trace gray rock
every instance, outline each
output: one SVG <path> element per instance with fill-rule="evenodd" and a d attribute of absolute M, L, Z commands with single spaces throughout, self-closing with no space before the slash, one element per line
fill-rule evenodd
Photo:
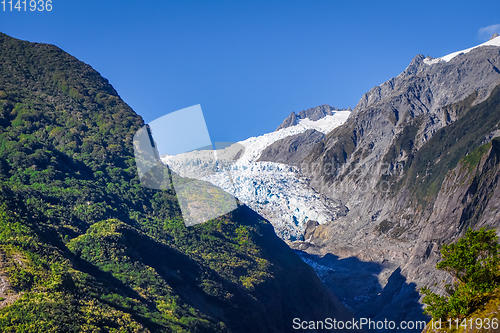
<path fill-rule="evenodd" d="M 299 166 L 308 154 L 314 145 L 324 138 L 324 134 L 313 129 L 310 129 L 302 133 L 287 137 L 277 141 L 265 148 L 258 161 L 265 161 L 282 163 L 294 166 Z"/>
<path fill-rule="evenodd" d="M 312 220 L 308 220 L 310 221 L 307 221 L 304 232 L 304 239 L 307 240 L 311 237 L 314 232 L 314 231 L 318 225 L 321 225 L 316 221 Z"/>

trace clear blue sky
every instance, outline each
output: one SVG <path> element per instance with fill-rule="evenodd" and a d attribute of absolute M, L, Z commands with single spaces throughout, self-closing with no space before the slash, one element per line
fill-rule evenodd
<path fill-rule="evenodd" d="M 500 23 L 500 1 L 293 1 L 201 1 L 53 0 L 53 10 L 49 12 L 0 12 L 0 31 L 20 39 L 54 44 L 92 66 L 111 82 L 123 99 L 148 122 L 167 113 L 198 104 L 202 107 L 212 141 L 237 141 L 274 130 L 289 113 L 324 104 L 340 107 L 355 106 L 364 92 L 403 71 L 416 54 L 440 56 L 478 44 L 489 38 L 479 35 L 479 29 Z"/>

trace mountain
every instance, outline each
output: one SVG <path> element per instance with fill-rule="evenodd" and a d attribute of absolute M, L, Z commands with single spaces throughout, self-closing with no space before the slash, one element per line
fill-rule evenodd
<path fill-rule="evenodd" d="M 309 179 L 303 175 L 301 171 L 293 161 L 283 160 L 276 158 L 282 155 L 286 159 L 286 149 L 292 149 L 295 157 L 303 151 L 303 157 L 309 153 L 312 144 L 303 138 L 307 138 L 316 142 L 324 137 L 326 133 L 345 122 L 350 113 L 349 111 L 335 111 L 314 121 L 307 118 L 300 120 L 297 124 L 257 137 L 253 137 L 237 143 L 244 148 L 244 153 L 226 170 L 230 173 L 232 182 L 228 180 L 226 173 L 212 173 L 200 170 L 198 166 L 211 166 L 203 151 L 162 157 L 162 161 L 182 176 L 190 176 L 198 174 L 208 174 L 203 179 L 212 183 L 230 193 L 271 222 L 277 235 L 284 240 L 303 240 L 307 221 L 315 221 L 321 224 L 331 221 L 346 213 L 345 207 L 313 190 L 309 183 Z M 275 152 L 269 148 L 283 142 Z M 294 138 L 296 144 L 289 142 L 289 138 Z M 305 147 L 300 142 L 308 142 Z M 282 164 L 290 161 L 290 165 Z"/>
<path fill-rule="evenodd" d="M 174 190 L 151 190 L 140 185 L 134 158 L 133 136 L 144 124 L 143 119 L 125 104 L 110 84 L 92 68 L 54 46 L 22 41 L 0 34 L 0 332 L 292 332 L 293 319 L 320 320 L 329 317 L 348 320 L 352 314 L 321 282 L 312 269 L 275 235 L 271 224 L 245 205 L 219 218 L 188 228 L 184 224 Z"/>
<path fill-rule="evenodd" d="M 289 127 L 297 125 L 302 120 L 308 119 L 312 121 L 316 121 L 326 117 L 326 116 L 330 116 L 336 113 L 336 111 L 351 111 L 351 108 L 345 109 L 339 109 L 325 104 L 317 107 L 312 108 L 298 112 L 299 113 L 292 112 L 283 122 L 276 130 L 277 131 Z"/>
<path fill-rule="evenodd" d="M 333 200 L 346 206 L 348 213 L 309 231 L 307 241 L 292 244 L 304 257 L 332 270 L 341 270 L 345 281 L 357 278 L 360 273 L 359 267 L 372 267 L 377 279 L 372 280 L 372 287 L 357 285 L 355 281 L 340 286 L 339 277 L 333 272 L 323 279 L 347 305 L 351 304 L 357 316 L 367 314 L 403 319 L 416 318 L 419 298 L 416 288 L 425 285 L 442 292 L 450 276 L 435 269 L 441 244 L 452 241 L 463 234 L 468 227 L 499 228 L 498 201 L 496 191 L 498 179 L 497 171 L 498 163 L 495 137 L 499 136 L 500 112 L 500 38 L 496 37 L 482 45 L 435 59 L 418 55 L 402 73 L 365 94 L 344 124 L 334 129 L 315 145 L 301 164 L 301 171 L 311 179 L 310 184 L 315 190 Z M 402 295 L 411 293 L 411 302 L 401 303 Z M 286 160 L 302 160 L 303 152 L 295 159 L 291 151 Z M 390 283 L 397 280 L 399 285 L 395 289 Z M 393 289 L 390 297 L 383 295 Z M 363 303 L 355 300 L 364 297 Z"/>
<path fill-rule="evenodd" d="M 443 292 L 445 284 L 451 280 L 449 275 L 435 269 L 441 244 L 456 240 L 470 227 L 499 228 L 498 173 L 497 138 L 500 134 L 500 37 L 494 35 L 491 40 L 475 47 L 438 58 L 417 55 L 400 75 L 366 92 L 344 123 L 324 131 L 312 128 L 263 141 L 249 178 L 257 181 L 245 187 L 241 177 L 235 177 L 235 194 L 269 219 L 280 237 L 290 240 L 289 244 L 305 262 L 312 266 L 325 284 L 359 317 L 378 319 L 407 320 L 430 320 L 424 315 L 418 288 L 429 285 L 435 292 Z M 329 123 L 331 115 L 340 112 L 326 105 L 296 113 L 292 112 L 271 136 L 302 124 Z M 314 193 L 321 201 L 304 200 L 305 206 L 290 205 L 290 198 L 301 198 L 303 193 Z M 312 210 L 322 206 L 321 221 L 309 214 L 307 219 L 299 219 L 297 212 Z M 277 177 L 277 169 L 282 174 L 291 169 L 303 185 L 298 189 L 289 177 Z M 283 217 L 301 227 L 283 232 Z M 334 216 L 328 216 L 329 211 L 335 212 Z M 319 202 L 333 203 L 325 206 Z"/>

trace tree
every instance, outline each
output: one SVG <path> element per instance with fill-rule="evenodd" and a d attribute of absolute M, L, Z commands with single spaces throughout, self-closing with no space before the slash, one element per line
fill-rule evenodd
<path fill-rule="evenodd" d="M 452 275 L 454 283 L 445 285 L 447 296 L 441 296 L 434 293 L 427 287 L 421 288 L 421 293 L 425 295 L 422 302 L 428 305 L 425 311 L 436 319 L 441 318 L 466 316 L 480 303 L 486 294 L 494 290 L 498 284 L 500 257 L 500 245 L 494 229 L 487 231 L 482 227 L 478 232 L 469 228 L 464 237 L 454 243 L 442 246 L 441 252 L 442 260 L 435 267 L 441 269 Z"/>
<path fill-rule="evenodd" d="M 442 269 L 449 273 L 456 279 L 463 283 L 473 282 L 476 284 L 492 284 L 497 277 L 500 260 L 498 238 L 494 230 L 486 231 L 483 227 L 478 231 L 474 231 L 469 228 L 464 238 L 461 238 L 458 242 L 443 246 L 441 252 L 443 260 L 436 265 L 437 269 Z"/>

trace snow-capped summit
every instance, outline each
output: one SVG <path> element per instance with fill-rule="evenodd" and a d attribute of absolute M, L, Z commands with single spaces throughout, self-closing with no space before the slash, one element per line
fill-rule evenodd
<path fill-rule="evenodd" d="M 458 55 L 467 53 L 477 48 L 484 46 L 500 46 L 500 36 L 497 35 L 499 34 L 494 34 L 490 40 L 486 42 L 476 46 L 460 51 L 454 52 L 442 57 L 437 58 L 433 58 L 427 57 L 429 58 L 424 59 L 424 63 L 428 65 L 432 65 L 442 61 L 447 62 L 458 56 Z"/>

